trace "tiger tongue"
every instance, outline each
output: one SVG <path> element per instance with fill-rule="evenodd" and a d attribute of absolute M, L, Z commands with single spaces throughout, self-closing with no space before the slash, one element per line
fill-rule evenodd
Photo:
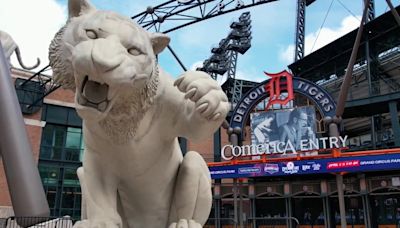
<path fill-rule="evenodd" d="M 105 84 L 101 84 L 97 82 L 88 80 L 85 84 L 83 90 L 83 94 L 88 101 L 92 103 L 97 104 L 99 103 L 107 100 L 108 90 L 109 86 Z"/>

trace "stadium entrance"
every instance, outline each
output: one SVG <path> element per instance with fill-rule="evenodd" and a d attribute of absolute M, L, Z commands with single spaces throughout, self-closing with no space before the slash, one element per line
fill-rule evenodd
<path fill-rule="evenodd" d="M 232 145 L 225 145 L 221 150 L 221 157 L 225 160 L 208 164 L 214 181 L 214 208 L 206 227 L 259 227 L 266 228 L 301 227 L 305 228 L 340 227 L 341 222 L 339 204 L 340 196 L 344 201 L 347 227 L 358 228 L 370 227 L 385 228 L 397 228 L 400 223 L 400 152 L 399 148 L 376 150 L 354 150 L 351 146 L 355 136 L 347 136 L 343 131 L 339 138 L 330 137 L 326 124 L 332 121 L 337 104 L 324 89 L 311 82 L 291 76 L 288 72 L 282 72 L 256 86 L 243 97 L 234 110 L 228 132 Z M 336 174 L 343 176 L 343 197 L 339 194 Z"/>

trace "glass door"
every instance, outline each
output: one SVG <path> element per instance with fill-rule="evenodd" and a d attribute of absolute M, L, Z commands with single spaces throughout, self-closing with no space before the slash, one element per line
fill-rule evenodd
<path fill-rule="evenodd" d="M 287 217 L 286 213 L 285 198 L 281 197 L 260 197 L 255 200 L 256 210 L 255 214 L 257 219 L 256 222 L 256 228 L 282 228 L 286 227 L 287 220 L 283 218 Z"/>
<path fill-rule="evenodd" d="M 325 228 L 325 219 L 323 207 L 323 202 L 322 198 L 318 196 L 310 197 L 303 196 L 303 197 L 298 196 L 292 199 L 292 205 L 293 216 L 297 218 L 299 222 L 299 228 Z"/>
<path fill-rule="evenodd" d="M 374 228 L 396 228 L 400 227 L 400 193 L 395 193 L 395 194 L 386 192 L 388 193 L 383 193 L 370 195 L 370 202 L 372 214 L 371 218 L 372 226 Z"/>
<path fill-rule="evenodd" d="M 364 217 L 364 210 L 361 196 L 357 195 L 346 195 L 345 198 L 346 219 L 347 227 L 350 228 L 365 228 Z M 340 220 L 340 216 L 339 203 L 337 195 L 329 198 L 330 211 L 331 215 L 330 218 L 332 227 L 341 228 Z"/>

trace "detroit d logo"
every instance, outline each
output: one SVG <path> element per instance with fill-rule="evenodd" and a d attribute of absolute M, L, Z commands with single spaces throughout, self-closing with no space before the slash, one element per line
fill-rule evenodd
<path fill-rule="evenodd" d="M 266 84 L 265 85 L 265 91 L 269 93 L 270 98 L 268 103 L 266 107 L 266 110 L 270 108 L 273 104 L 278 104 L 285 105 L 294 98 L 293 91 L 293 80 L 292 82 L 293 75 L 288 72 L 289 71 L 284 70 L 284 71 L 274 74 L 264 72 L 266 75 L 271 77 L 270 81 Z M 283 97 L 280 95 L 285 92 L 287 95 Z"/>

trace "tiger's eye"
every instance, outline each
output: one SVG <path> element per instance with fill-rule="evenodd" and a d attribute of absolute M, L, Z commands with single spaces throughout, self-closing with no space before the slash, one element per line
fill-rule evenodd
<path fill-rule="evenodd" d="M 93 30 L 86 30 L 86 36 L 87 34 L 88 38 L 93 39 L 97 39 L 98 37 L 97 33 Z"/>
<path fill-rule="evenodd" d="M 128 52 L 132 55 L 137 56 L 142 54 L 143 53 L 139 50 L 135 48 L 131 48 L 127 50 L 129 51 Z"/>

